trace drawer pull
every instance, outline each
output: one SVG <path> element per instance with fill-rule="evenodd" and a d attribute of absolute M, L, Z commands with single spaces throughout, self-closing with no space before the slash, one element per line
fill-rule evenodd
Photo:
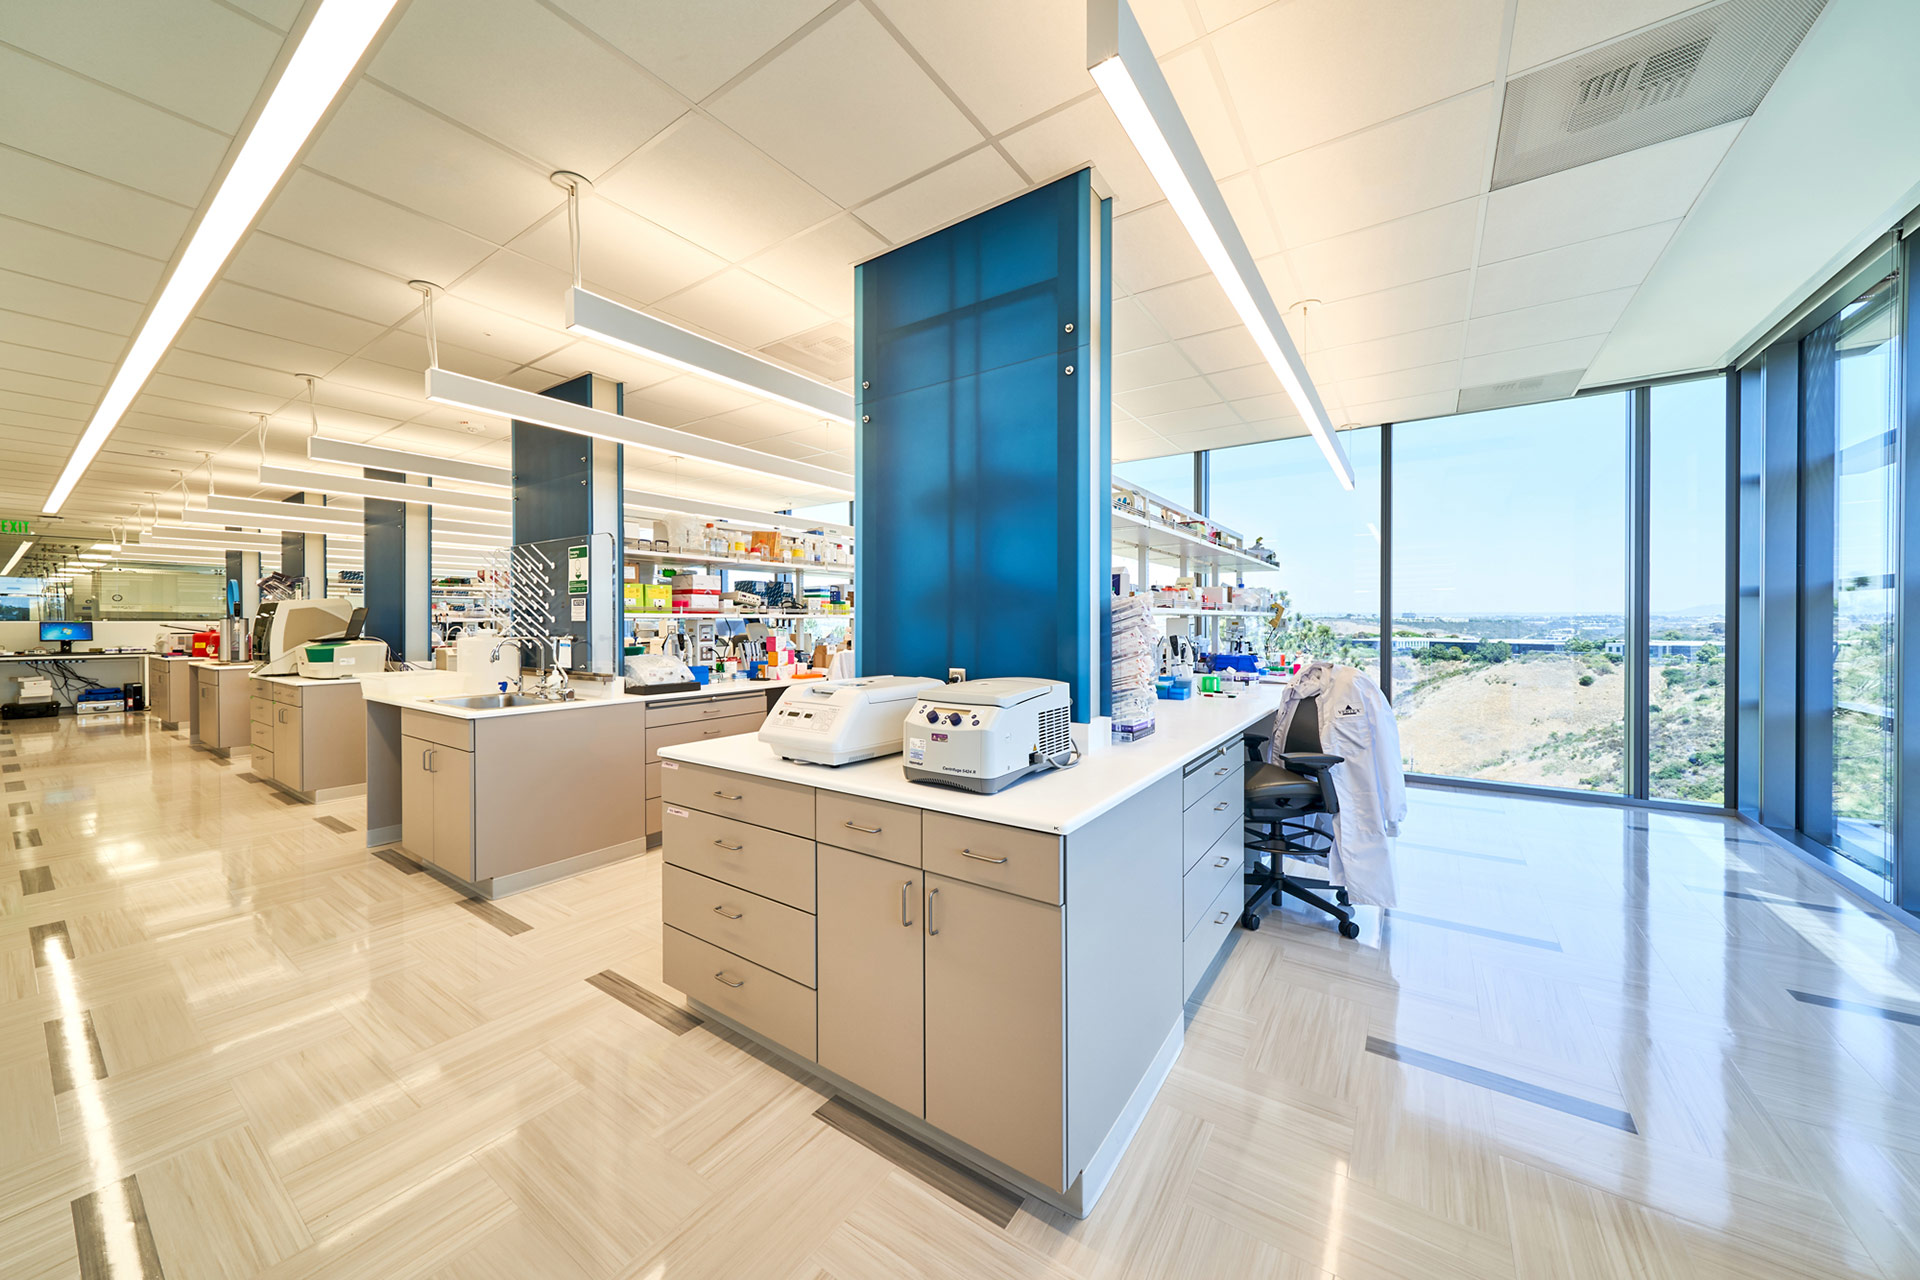
<path fill-rule="evenodd" d="M 723 984 L 736 989 L 744 986 L 744 980 L 731 980 L 726 977 L 723 971 L 717 971 L 714 976 L 719 981 Z"/>
<path fill-rule="evenodd" d="M 1008 862 L 1008 858 L 1004 856 L 998 857 L 975 853 L 967 848 L 961 848 L 960 853 L 964 856 L 976 860 L 996 864 L 1004 864 Z"/>
<path fill-rule="evenodd" d="M 1217 812 L 1227 810 L 1230 806 L 1230 802 L 1222 801 L 1214 806 L 1214 811 Z"/>
<path fill-rule="evenodd" d="M 915 883 L 910 880 L 903 883 L 901 894 L 902 927 L 910 927 L 913 923 L 909 913 L 909 893 Z"/>
<path fill-rule="evenodd" d="M 712 843 L 716 846 L 731 852 L 737 852 L 742 850 L 744 846 L 737 844 L 728 844 L 717 838 Z"/>
<path fill-rule="evenodd" d="M 715 736 L 723 733 L 725 731 L 717 730 L 708 730 L 703 732 L 702 736 Z"/>
<path fill-rule="evenodd" d="M 743 800 L 745 796 L 738 794 L 729 794 L 715 789 L 711 795 L 721 799 L 733 802 L 738 802 Z"/>
<path fill-rule="evenodd" d="M 723 905 L 718 905 L 713 908 L 714 913 L 730 920 L 739 920 L 743 918 L 743 913 L 734 913 L 726 911 Z"/>
<path fill-rule="evenodd" d="M 1215 919 L 1214 923 L 1219 924 L 1224 923 L 1230 918 L 1231 912 L 1227 911 L 1222 911 Z"/>
<path fill-rule="evenodd" d="M 926 929 L 928 936 L 938 936 L 939 930 L 935 923 L 935 900 L 940 891 L 937 887 L 929 890 L 927 896 Z"/>
<path fill-rule="evenodd" d="M 1226 867 L 1231 859 L 1231 855 L 1222 856 L 1213 866 L 1217 869 Z"/>
<path fill-rule="evenodd" d="M 843 821 L 843 826 L 851 830 L 867 834 L 880 834 L 883 828 L 868 828 L 856 825 L 850 821 Z"/>
<path fill-rule="evenodd" d="M 1220 777 L 1224 776 L 1231 771 L 1231 766 L 1218 769 L 1214 772 L 1214 777 Z"/>

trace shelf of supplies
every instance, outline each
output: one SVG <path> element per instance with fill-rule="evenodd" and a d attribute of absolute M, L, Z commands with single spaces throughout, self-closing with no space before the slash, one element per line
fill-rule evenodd
<path fill-rule="evenodd" d="M 678 552 L 629 549 L 625 551 L 625 559 L 676 563 L 692 565 L 755 569 L 777 572 L 834 571 L 852 573 L 853 563 L 827 563 L 738 558 L 689 552 Z"/>
<path fill-rule="evenodd" d="M 636 618 L 713 620 L 722 619 L 751 620 L 810 620 L 823 621 L 850 620 L 854 617 L 853 610 L 842 613 L 817 613 L 794 611 L 762 612 L 695 612 L 665 613 L 654 611 L 627 611 L 625 615 L 628 619 Z"/>
<path fill-rule="evenodd" d="M 1191 616 L 1229 618 L 1256 618 L 1271 617 L 1272 609 L 1259 609 L 1255 610 L 1188 607 L 1168 608 L 1155 607 L 1150 610 L 1150 616 L 1161 617 L 1186 617 Z"/>
<path fill-rule="evenodd" d="M 1273 571 L 1279 566 L 1246 553 L 1210 542 L 1181 530 L 1114 508 L 1112 541 L 1114 554 L 1131 560 L 1144 546 L 1150 558 L 1159 563 L 1179 566 L 1184 556 L 1188 568 L 1202 568 L 1233 572 Z"/>

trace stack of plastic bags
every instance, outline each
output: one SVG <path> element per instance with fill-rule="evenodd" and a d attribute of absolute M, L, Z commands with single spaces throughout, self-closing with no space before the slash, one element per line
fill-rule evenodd
<path fill-rule="evenodd" d="M 1155 682 L 1157 671 L 1157 634 L 1149 599 L 1143 596 L 1117 596 L 1112 601 L 1112 660 L 1111 664 L 1113 736 L 1116 741 L 1131 741 L 1152 733 L 1156 707 Z"/>

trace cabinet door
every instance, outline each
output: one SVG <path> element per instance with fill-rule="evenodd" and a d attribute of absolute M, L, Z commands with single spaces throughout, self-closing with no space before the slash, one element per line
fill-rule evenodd
<path fill-rule="evenodd" d="M 919 870 L 822 844 L 817 849 L 817 922 L 818 1062 L 913 1114 L 924 1114 L 924 1067 L 922 897 Z"/>
<path fill-rule="evenodd" d="M 1064 1191 L 1064 1054 L 1062 909 L 939 875 L 928 875 L 925 905 L 925 1117 L 928 1122 L 1049 1187 Z"/>
<path fill-rule="evenodd" d="M 435 861 L 434 840 L 435 824 L 433 775 L 428 771 L 427 756 L 433 745 L 419 738 L 404 736 L 400 753 L 402 824 L 402 849 L 416 861 L 430 863 Z"/>
<path fill-rule="evenodd" d="M 434 824 L 435 864 L 467 881 L 475 878 L 473 754 L 456 749 L 434 745 L 429 747 L 428 765 L 432 776 Z"/>
<path fill-rule="evenodd" d="M 299 790 L 306 790 L 304 779 L 305 757 L 303 737 L 302 711 L 301 707 L 275 703 L 269 708 L 274 721 L 275 778 L 283 784 Z"/>

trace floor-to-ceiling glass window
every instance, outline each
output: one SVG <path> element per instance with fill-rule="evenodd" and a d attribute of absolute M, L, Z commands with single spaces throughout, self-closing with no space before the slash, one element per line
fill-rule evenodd
<path fill-rule="evenodd" d="M 1650 392 L 1649 587 L 1648 795 L 1655 799 L 1723 804 L 1726 761 L 1726 567 L 1727 403 L 1726 378 L 1715 377 L 1653 387 Z"/>
<path fill-rule="evenodd" d="M 1393 692 L 1406 767 L 1421 773 L 1612 792 L 1624 789 L 1627 427 L 1625 395 L 1611 394 L 1397 425 L 1393 428 L 1392 597 Z"/>
<path fill-rule="evenodd" d="M 1189 452 L 1158 457 L 1114 462 L 1111 467 L 1115 483 L 1137 486 L 1165 499 L 1191 507 L 1195 505 L 1194 482 L 1194 455 Z"/>
<path fill-rule="evenodd" d="M 1833 849 L 1885 893 L 1891 879 L 1896 785 L 1894 720 L 1895 626 L 1897 603 L 1897 429 L 1899 406 L 1900 277 L 1889 272 L 1802 340 L 1802 506 L 1807 552 L 1803 565 L 1802 830 Z"/>
<path fill-rule="evenodd" d="M 1245 573 L 1245 583 L 1286 592 L 1287 609 L 1277 626 L 1263 619 L 1254 640 L 1264 652 L 1330 659 L 1360 668 L 1377 679 L 1381 534 L 1379 522 L 1381 430 L 1374 428 L 1346 432 L 1339 436 L 1356 473 L 1354 490 L 1342 488 L 1315 442 L 1307 436 L 1211 451 L 1209 463 L 1209 517 L 1241 533 L 1249 546 L 1258 538 L 1278 553 L 1276 570 Z"/>

